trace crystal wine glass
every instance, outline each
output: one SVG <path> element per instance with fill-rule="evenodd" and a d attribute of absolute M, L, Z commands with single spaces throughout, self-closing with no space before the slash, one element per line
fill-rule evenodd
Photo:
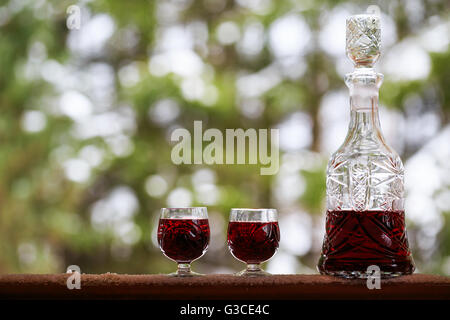
<path fill-rule="evenodd" d="M 231 209 L 230 218 L 228 229 L 228 246 L 231 253 L 235 258 L 247 264 L 246 269 L 236 274 L 243 276 L 260 276 L 271 275 L 261 269 L 260 264 L 270 259 L 276 252 L 279 246 L 280 237 L 280 233 L 278 224 L 277 213 L 276 209 Z"/>
<path fill-rule="evenodd" d="M 166 257 L 178 263 L 178 268 L 176 272 L 169 275 L 172 276 L 187 277 L 199 275 L 198 273 L 192 272 L 190 264 L 195 260 L 201 257 L 206 251 L 209 245 L 210 231 L 207 211 L 207 207 L 187 207 L 185 208 L 162 208 L 160 216 L 157 237 L 160 248 Z"/>

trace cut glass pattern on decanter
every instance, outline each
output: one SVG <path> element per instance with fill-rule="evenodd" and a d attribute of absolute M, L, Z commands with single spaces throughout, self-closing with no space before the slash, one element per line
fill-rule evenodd
<path fill-rule="evenodd" d="M 383 78 L 381 74 L 374 72 L 373 65 L 380 56 L 380 24 L 379 17 L 372 15 L 358 15 L 347 18 L 347 34 L 346 49 L 348 57 L 352 60 L 355 66 L 355 71 L 347 75 L 345 80 L 350 92 L 351 120 L 347 136 L 342 146 L 331 156 L 327 170 L 327 209 L 326 230 L 321 257 L 317 266 L 321 273 L 345 277 L 367 277 L 366 269 L 374 264 L 380 268 L 382 278 L 413 273 L 414 266 L 408 243 L 405 225 L 404 206 L 404 171 L 401 159 L 386 143 L 382 134 L 378 114 L 378 90 Z"/>

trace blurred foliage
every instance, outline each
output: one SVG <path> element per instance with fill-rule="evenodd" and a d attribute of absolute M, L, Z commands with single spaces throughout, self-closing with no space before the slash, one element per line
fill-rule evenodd
<path fill-rule="evenodd" d="M 259 176 L 259 166 L 241 165 L 216 165 L 207 167 L 215 174 L 215 189 L 220 196 L 208 207 L 211 218 L 220 226 L 209 252 L 194 265 L 199 272 L 209 272 L 237 270 L 242 266 L 232 258 L 224 245 L 228 213 L 231 207 L 278 207 L 282 216 L 286 212 L 307 212 L 312 218 L 314 230 L 323 230 L 326 155 L 320 148 L 321 131 L 319 109 L 323 96 L 331 90 L 345 89 L 342 76 L 336 70 L 336 59 L 321 49 L 316 36 L 332 10 L 340 6 L 356 14 L 365 11 L 368 3 L 339 1 L 209 0 L 126 1 L 112 0 L 78 1 L 82 16 L 81 30 L 67 30 L 67 9 L 74 1 L 2 1 L 0 5 L 0 105 L 2 112 L 0 118 L 0 273 L 43 273 L 64 272 L 67 265 L 76 264 L 86 273 L 118 272 L 137 273 L 171 272 L 175 265 L 163 256 L 155 245 L 155 226 L 160 208 L 168 205 L 168 197 L 174 189 L 188 190 L 193 198 L 192 205 L 204 205 L 191 176 L 206 166 L 173 165 L 170 160 L 171 144 L 169 140 L 171 130 L 179 126 L 192 130 L 194 120 L 202 120 L 205 128 L 274 128 L 300 110 L 311 118 L 311 142 L 296 153 L 301 157 L 312 157 L 315 165 L 295 172 L 305 184 L 304 192 L 287 208 L 275 200 L 276 176 Z M 263 105 L 263 112 L 257 117 L 244 117 L 238 107 L 243 103 L 236 84 L 243 75 L 260 72 L 277 63 L 268 43 L 268 29 L 285 14 L 299 15 L 311 30 L 311 48 L 304 54 L 305 70 L 301 77 L 285 77 L 256 99 Z M 203 81 L 214 88 L 206 89 L 218 96 L 210 102 L 185 96 L 196 88 L 182 90 L 186 79 L 173 72 L 159 76 L 149 71 L 152 56 L 158 53 L 158 42 L 165 27 L 172 25 L 191 25 L 196 22 L 206 25 L 207 34 L 204 43 L 199 42 L 192 48 L 204 63 Z M 430 54 L 432 69 L 427 79 L 400 81 L 387 77 L 381 91 L 381 103 L 406 114 L 405 100 L 412 93 L 425 96 L 430 85 L 436 90 L 442 127 L 450 122 L 450 51 Z M 92 102 L 93 115 L 111 112 L 131 118 L 133 124 L 117 136 L 99 135 L 81 138 L 75 132 L 86 120 L 75 119 L 60 111 L 66 91 L 79 91 Z M 417 34 L 434 17 L 449 22 L 449 4 L 447 0 L 419 1 L 421 13 L 411 21 L 406 0 L 375 2 L 395 23 L 398 41 Z M 242 30 L 251 22 L 263 25 L 265 41 L 260 51 L 248 56 L 239 53 L 235 42 L 227 44 L 218 40 L 218 28 L 230 20 Z M 87 53 L 77 49 L 87 40 L 80 35 L 91 20 L 105 15 L 113 21 L 113 32 L 100 47 Z M 450 253 L 448 212 L 433 255 L 434 264 L 427 264 L 427 259 L 414 251 L 420 271 L 441 273 Z M 94 147 L 101 155 L 101 162 L 90 166 L 88 179 L 71 182 L 67 161 L 89 155 L 87 147 Z M 157 123 L 149 118 L 149 108 L 168 97 L 180 106 L 180 113 L 173 123 Z M 296 257 L 299 263 L 298 273 L 314 271 L 318 256 L 318 246 L 314 244 L 306 254 Z M 106 216 L 96 227 L 94 211 L 108 212 L 107 198 L 119 208 L 117 221 L 110 225 Z M 110 92 L 100 86 L 90 89 L 90 84 L 102 81 L 95 68 L 99 66 L 113 72 Z M 148 177 L 164 177 L 167 190 L 156 196 L 148 195 Z M 43 129 L 24 129 L 27 114 L 35 124 L 44 121 Z M 126 220 L 121 220 L 122 205 L 122 200 L 132 205 Z M 94 43 L 107 26 L 99 25 L 99 29 L 90 29 Z M 130 66 L 131 78 L 138 77 L 131 85 L 121 80 Z M 420 145 L 404 150 L 404 161 L 418 150 Z M 53 80 L 62 67 L 65 72 L 59 82 Z M 101 94 L 106 102 L 104 107 L 95 96 Z M 123 195 L 118 204 L 111 199 L 118 194 Z M 119 120 L 113 117 L 109 125 L 114 128 Z M 414 249 L 414 225 L 411 225 L 412 240 Z"/>

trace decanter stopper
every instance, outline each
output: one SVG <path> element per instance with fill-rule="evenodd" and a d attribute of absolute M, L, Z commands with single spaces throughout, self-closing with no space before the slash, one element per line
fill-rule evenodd
<path fill-rule="evenodd" d="M 359 15 L 355 15 L 346 19 L 346 49 L 347 55 L 354 63 L 356 67 L 372 67 L 378 59 L 380 55 L 380 20 L 379 16 L 371 14 L 363 14 Z"/>

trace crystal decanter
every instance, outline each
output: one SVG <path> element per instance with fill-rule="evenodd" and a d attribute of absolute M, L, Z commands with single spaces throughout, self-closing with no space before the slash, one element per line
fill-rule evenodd
<path fill-rule="evenodd" d="M 368 266 L 379 266 L 381 278 L 410 274 L 414 271 L 414 264 L 409 247 L 405 225 L 404 206 L 404 168 L 401 160 L 394 150 L 387 145 L 381 131 L 378 112 L 378 91 L 383 79 L 382 74 L 374 72 L 373 66 L 380 56 L 380 21 L 377 15 L 358 15 L 347 18 L 346 45 L 347 56 L 354 62 L 354 72 L 346 75 L 345 80 L 350 92 L 351 118 L 348 133 L 343 144 L 330 158 L 327 170 L 327 206 L 326 229 L 321 255 L 318 265 L 319 273 L 350 278 L 366 278 Z"/>

